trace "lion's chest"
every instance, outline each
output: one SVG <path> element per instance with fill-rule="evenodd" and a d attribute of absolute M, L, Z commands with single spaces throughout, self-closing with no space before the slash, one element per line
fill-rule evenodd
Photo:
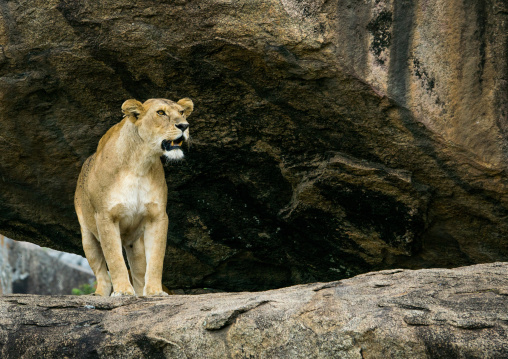
<path fill-rule="evenodd" d="M 127 174 L 120 177 L 115 187 L 111 190 L 108 203 L 112 215 L 119 223 L 121 233 L 129 235 L 133 232 L 139 232 L 144 226 L 144 222 L 149 216 L 153 216 L 153 208 L 158 206 L 162 200 L 158 196 L 159 192 L 153 182 L 149 177 L 138 176 Z"/>

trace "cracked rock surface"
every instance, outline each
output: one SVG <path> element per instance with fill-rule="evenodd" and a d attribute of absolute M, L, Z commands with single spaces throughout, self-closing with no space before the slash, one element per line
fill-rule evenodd
<path fill-rule="evenodd" d="M 112 357 L 131 358 L 310 358 L 483 358 L 499 359 L 508 357 L 508 263 L 494 263 L 452 269 L 394 270 L 367 273 L 350 279 L 326 283 L 315 283 L 262 292 L 222 293 L 190 296 L 178 295 L 162 298 L 120 298 L 13 295 L 0 297 L 0 357 L 5 358 L 108 358 Z"/>
<path fill-rule="evenodd" d="M 308 282 L 337 280 L 368 271 L 400 267 L 409 268 L 449 267 L 508 260 L 508 140 L 508 12 L 506 1 L 409 0 L 232 0 L 137 0 L 9 0 L 0 3 L 0 234 L 68 252 L 82 253 L 79 229 L 73 206 L 73 194 L 81 166 L 106 131 L 121 119 L 120 105 L 128 98 L 193 98 L 195 111 L 189 119 L 193 141 L 185 162 L 167 168 L 169 229 L 163 281 L 168 288 L 212 288 L 225 291 L 262 290 Z"/>

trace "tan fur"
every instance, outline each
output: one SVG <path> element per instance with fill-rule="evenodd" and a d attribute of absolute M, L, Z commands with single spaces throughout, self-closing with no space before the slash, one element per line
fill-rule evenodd
<path fill-rule="evenodd" d="M 166 212 L 167 188 L 160 156 L 166 155 L 173 159 L 178 159 L 183 156 L 179 149 L 165 152 L 161 146 L 163 140 L 171 141 L 183 136 L 187 141 L 189 129 L 182 130 L 182 125 L 188 124 L 186 119 L 193 110 L 193 102 L 185 97 L 176 103 L 165 99 L 151 99 L 144 103 L 134 100 L 126 100 L 122 106 L 122 110 L 125 115 L 123 120 L 109 129 L 100 141 L 96 152 L 85 161 L 80 174 L 75 195 L 75 207 L 81 228 L 83 246 L 87 259 L 97 278 L 97 295 L 109 296 L 113 290 L 112 296 L 133 295 L 165 295 L 161 281 L 168 223 L 168 218 Z M 132 277 L 132 285 L 122 254 L 122 246 L 125 250 Z M 164 110 L 164 115 L 156 113 Z"/>

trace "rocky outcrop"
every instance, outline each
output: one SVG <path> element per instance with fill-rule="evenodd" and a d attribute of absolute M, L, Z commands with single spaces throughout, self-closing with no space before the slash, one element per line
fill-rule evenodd
<path fill-rule="evenodd" d="M 173 296 L 162 298 L 121 298 L 13 295 L 0 297 L 0 357 L 5 358 L 40 358 L 44 357 L 101 358 L 119 357 L 124 358 L 354 358 L 362 359 L 375 358 L 466 358 L 499 359 L 508 357 L 508 263 L 497 263 L 453 269 L 393 270 L 369 273 L 351 279 L 327 283 L 317 283 L 257 293 L 225 293 L 190 296 Z"/>
<path fill-rule="evenodd" d="M 31 243 L 14 241 L 0 235 L 0 294 L 10 294 L 15 293 L 49 295 L 71 295 L 74 288 L 78 289 L 83 285 L 93 285 L 95 277 L 85 258 L 74 254 L 64 253 L 47 248 L 43 248 Z"/>
<path fill-rule="evenodd" d="M 0 235 L 0 295 L 12 293 L 12 270 L 10 266 L 9 259 L 9 248 L 8 243 L 5 236 Z"/>
<path fill-rule="evenodd" d="M 225 290 L 257 290 L 307 282 L 336 280 L 373 269 L 397 267 L 413 268 L 462 265 L 508 259 L 507 142 L 507 6 L 502 0 L 470 1 L 406 0 L 339 1 L 275 0 L 136 1 L 118 0 L 103 2 L 64 0 L 14 0 L 1 3 L 0 34 L 0 232 L 14 238 L 68 251 L 81 253 L 78 224 L 71 201 L 81 165 L 94 151 L 101 136 L 121 118 L 120 106 L 125 99 L 174 98 L 192 97 L 196 110 L 191 119 L 193 142 L 184 164 L 167 167 L 170 224 L 163 282 L 170 288 L 210 287 Z"/>

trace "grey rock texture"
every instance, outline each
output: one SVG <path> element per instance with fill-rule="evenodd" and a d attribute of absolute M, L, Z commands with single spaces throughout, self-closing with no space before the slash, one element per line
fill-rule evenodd
<path fill-rule="evenodd" d="M 0 236 L 0 295 L 4 294 L 8 294 L 12 293 L 12 269 L 9 262 L 9 239 L 1 235 Z"/>
<path fill-rule="evenodd" d="M 82 257 L 74 254 L 64 253 L 47 248 L 42 248 L 32 243 L 15 241 L 0 235 L 0 275 L 1 281 L 0 294 L 21 293 L 25 294 L 54 295 L 71 295 L 73 288 L 78 288 L 84 284 L 93 284 L 95 277 L 86 260 Z"/>
<path fill-rule="evenodd" d="M 375 269 L 445 267 L 508 260 L 507 131 L 508 101 L 508 9 L 505 1 L 383 0 L 355 1 L 259 0 L 139 1 L 13 0 L 0 3 L 0 233 L 49 247 L 81 254 L 78 223 L 72 206 L 75 184 L 83 161 L 94 152 L 101 135 L 121 118 L 120 106 L 127 98 L 193 98 L 196 110 L 190 119 L 193 143 L 183 164 L 167 167 L 170 224 L 163 282 L 170 288 L 215 288 L 223 290 L 258 290 L 308 282 L 334 280 Z"/>
<path fill-rule="evenodd" d="M 121 298 L 11 295 L 0 297 L 0 357 L 5 358 L 50 358 L 61 357 L 84 358 L 354 358 L 362 359 L 385 358 L 468 358 L 499 359 L 508 357 L 508 263 L 496 263 L 452 269 L 392 270 L 369 273 L 342 281 L 310 284 L 262 292 L 226 293 L 158 298 L 125 297 Z"/>

